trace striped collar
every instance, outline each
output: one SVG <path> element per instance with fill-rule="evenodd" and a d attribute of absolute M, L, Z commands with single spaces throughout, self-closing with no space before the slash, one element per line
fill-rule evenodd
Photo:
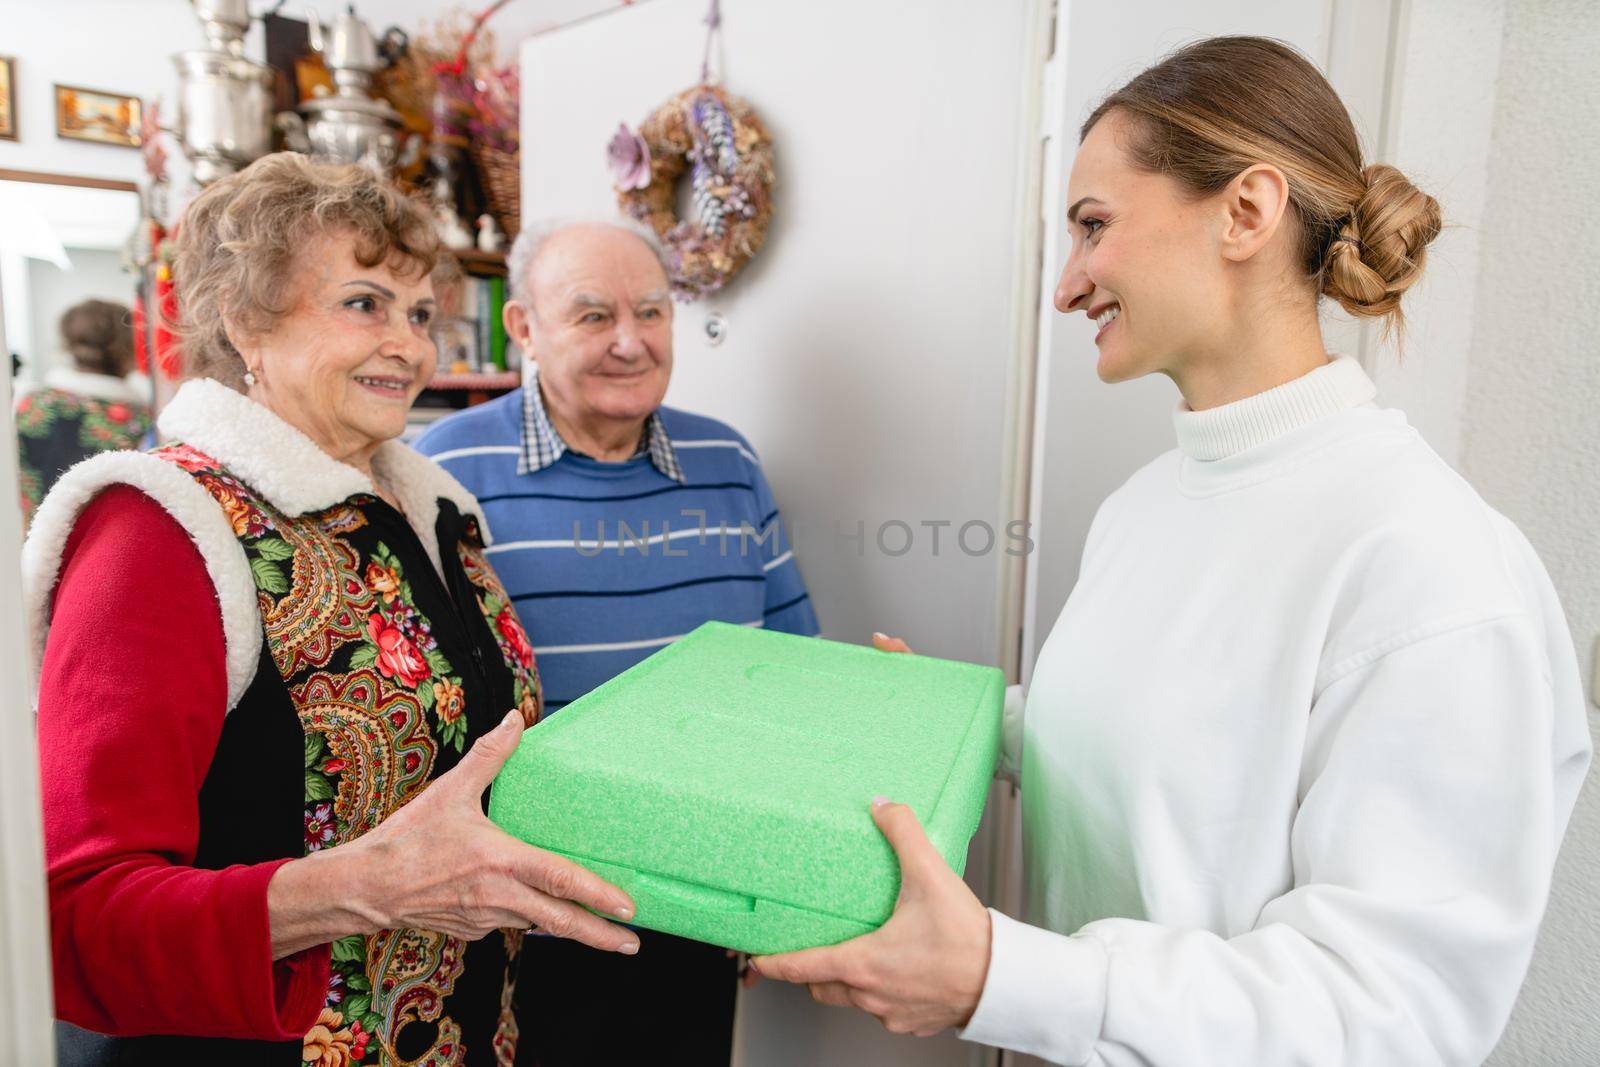
<path fill-rule="evenodd" d="M 537 366 L 530 359 L 525 365 L 523 389 L 521 446 L 517 469 L 519 475 L 535 473 L 556 463 L 569 449 L 549 419 L 539 387 Z M 660 473 L 683 485 L 686 480 L 658 410 L 652 413 L 646 423 L 644 439 L 635 455 L 648 454 L 653 465 Z"/>

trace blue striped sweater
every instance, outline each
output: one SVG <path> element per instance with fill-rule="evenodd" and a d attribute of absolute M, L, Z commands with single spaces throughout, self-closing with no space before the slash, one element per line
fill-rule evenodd
<path fill-rule="evenodd" d="M 750 444 L 727 424 L 663 406 L 658 412 L 685 476 L 682 485 L 658 471 L 647 454 L 619 463 L 603 463 L 568 451 L 545 469 L 520 475 L 522 398 L 520 390 L 439 421 L 419 437 L 415 447 L 441 464 L 480 500 L 493 540 L 488 556 L 511 596 L 534 645 L 548 709 L 557 710 L 706 621 L 717 620 L 815 636 L 819 627 L 770 489 Z"/>

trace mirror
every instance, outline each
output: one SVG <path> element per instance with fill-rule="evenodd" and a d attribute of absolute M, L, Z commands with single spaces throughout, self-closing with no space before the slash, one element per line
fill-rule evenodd
<path fill-rule="evenodd" d="M 0 296 L 12 381 L 24 526 L 42 497 L 63 470 L 94 452 L 143 446 L 151 423 L 152 384 L 136 367 L 133 310 L 141 279 L 129 253 L 143 215 L 138 190 L 132 182 L 0 170 Z"/>

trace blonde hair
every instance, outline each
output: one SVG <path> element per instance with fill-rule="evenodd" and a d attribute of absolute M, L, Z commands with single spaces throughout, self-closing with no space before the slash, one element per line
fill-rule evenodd
<path fill-rule="evenodd" d="M 424 206 L 363 165 L 323 165 L 297 153 L 283 152 L 264 157 L 207 187 L 186 209 L 178 225 L 174 279 L 177 290 L 184 377 L 212 377 L 239 390 L 243 386 L 244 361 L 228 337 L 228 327 L 262 334 L 292 310 L 296 255 L 312 240 L 335 232 L 353 235 L 356 260 L 366 267 L 398 263 L 397 270 L 430 274 L 441 258 L 437 228 Z"/>
<path fill-rule="evenodd" d="M 1426 248 L 1442 228 L 1436 199 L 1418 189 L 1396 168 L 1383 164 L 1363 165 L 1359 141 L 1347 110 L 1323 75 L 1303 55 L 1284 43 L 1260 37 L 1226 36 L 1203 40 L 1176 51 L 1108 96 L 1081 126 L 1080 140 L 1113 109 L 1133 118 L 1134 135 L 1128 148 L 1137 167 L 1170 176 L 1200 195 L 1217 192 L 1249 166 L 1267 162 L 1282 171 L 1288 180 L 1290 204 L 1298 221 L 1300 259 L 1317 292 L 1333 299 L 1352 315 L 1383 318 L 1388 329 L 1403 327 L 1400 297 L 1422 275 Z"/>

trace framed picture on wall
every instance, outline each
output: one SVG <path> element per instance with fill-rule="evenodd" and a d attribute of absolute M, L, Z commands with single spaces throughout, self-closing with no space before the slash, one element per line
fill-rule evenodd
<path fill-rule="evenodd" d="M 17 140 L 16 91 L 15 58 L 7 56 L 0 56 L 0 139 Z"/>
<path fill-rule="evenodd" d="M 125 147 L 138 148 L 141 143 L 141 101 L 136 97 L 79 87 L 55 84 L 56 132 L 59 137 Z"/>

